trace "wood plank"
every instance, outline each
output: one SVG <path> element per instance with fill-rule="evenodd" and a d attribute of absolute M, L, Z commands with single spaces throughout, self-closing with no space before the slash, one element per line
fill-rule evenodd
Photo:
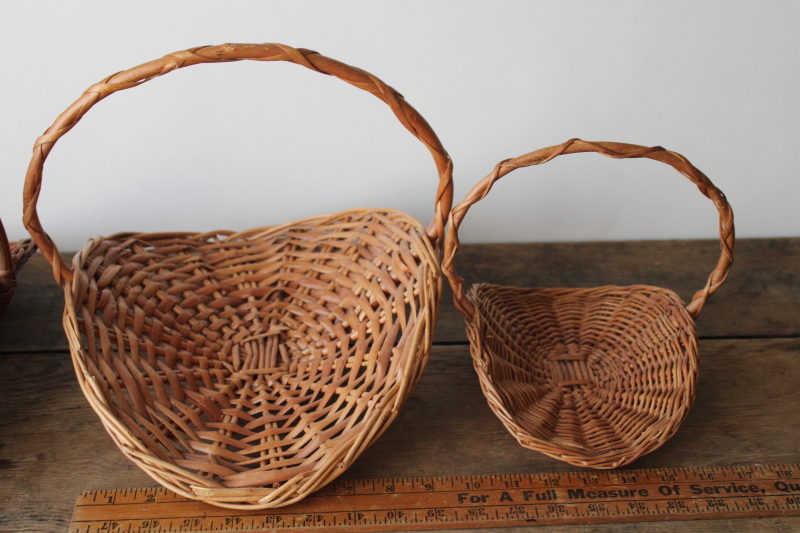
<path fill-rule="evenodd" d="M 66 531 L 76 496 L 83 490 L 151 486 L 155 483 L 120 454 L 83 398 L 74 377 L 69 354 L 8 354 L 0 359 L 0 404 L 3 413 L 0 425 L 0 531 Z M 630 466 L 636 468 L 791 462 L 800 460 L 800 418 L 796 415 L 800 399 L 800 364 L 800 339 L 702 340 L 701 373 L 697 402 L 678 434 L 661 448 Z M 575 468 L 520 447 L 490 411 L 480 391 L 467 346 L 435 346 L 428 369 L 395 423 L 344 475 L 351 478 L 566 471 Z M 800 529 L 800 517 L 750 520 L 725 520 L 658 524 L 661 531 L 782 531 Z M 643 529 L 641 524 L 603 525 L 603 531 L 633 532 Z M 596 527 L 569 526 L 557 531 L 593 532 Z M 532 527 L 507 531 L 537 531 Z"/>
<path fill-rule="evenodd" d="M 464 245 L 456 257 L 456 269 L 469 286 L 478 282 L 525 287 L 591 287 L 605 285 L 647 284 L 674 290 L 686 303 L 705 283 L 719 257 L 719 241 L 701 240 L 593 242 L 589 243 L 489 244 Z M 736 244 L 734 264 L 725 285 L 711 298 L 697 321 L 700 338 L 800 336 L 800 238 L 766 239 L 740 239 Z M 452 304 L 452 296 L 448 285 L 445 289 L 435 342 L 466 342 L 463 318 Z"/>
<path fill-rule="evenodd" d="M 623 242 L 518 244 L 485 244 L 465 245 L 459 253 L 457 267 L 468 283 L 485 282 L 516 286 L 587 287 L 608 284 L 624 285 L 642 283 L 670 288 L 687 301 L 705 282 L 717 259 L 718 247 L 717 241 L 641 241 Z M 728 281 L 711 300 L 698 321 L 698 332 L 702 338 L 741 337 L 800 336 L 800 238 L 784 239 L 742 239 L 737 244 L 735 262 Z M 37 253 L 20 274 L 17 292 L 0 326 L 0 353 L 65 350 L 67 346 L 61 326 L 63 296 L 42 256 Z M 449 286 L 446 282 L 435 340 L 439 343 L 466 342 L 463 318 L 453 305 Z"/>
<path fill-rule="evenodd" d="M 54 279 L 52 269 L 41 254 L 37 252 L 20 271 L 17 275 L 17 286 L 9 307 L 0 324 L 0 353 L 38 351 L 69 350 L 62 326 L 62 318 L 64 307 L 64 293 Z M 70 261 L 74 254 L 65 254 Z"/>

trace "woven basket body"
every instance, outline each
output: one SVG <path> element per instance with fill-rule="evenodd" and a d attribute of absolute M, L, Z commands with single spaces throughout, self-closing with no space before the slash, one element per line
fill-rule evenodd
<path fill-rule="evenodd" d="M 435 219 L 429 230 L 403 212 L 384 209 L 359 209 L 240 232 L 138 234 L 127 233 L 89 240 L 69 268 L 39 224 L 36 206 L 41 180 L 41 165 L 57 135 L 71 128 L 90 106 L 79 99 L 37 143 L 26 184 L 26 221 L 65 289 L 66 308 L 64 323 L 81 388 L 119 448 L 159 483 L 187 497 L 230 508 L 269 508 L 293 503 L 337 477 L 388 427 L 421 375 L 429 353 L 441 291 L 438 248 L 452 197 L 451 162 L 429 125 L 395 91 L 367 73 L 307 50 L 268 44 L 206 47 L 173 54 L 114 76 L 92 87 L 82 98 L 92 104 L 108 94 L 189 64 L 246 59 L 290 61 L 340 78 L 381 98 L 434 155 L 440 176 Z"/>
<path fill-rule="evenodd" d="M 581 467 L 606 468 L 620 467 L 659 447 L 676 432 L 694 400 L 698 368 L 698 348 L 694 321 L 708 296 L 723 283 L 731 266 L 734 238 L 732 213 L 722 193 L 683 157 L 658 147 L 650 148 L 614 143 L 591 143 L 575 140 L 502 162 L 452 210 L 443 267 L 453 287 L 456 304 L 465 316 L 473 360 L 484 393 L 493 411 L 523 446 Z M 487 194 L 495 181 L 515 168 L 544 163 L 561 154 L 594 151 L 613 158 L 647 157 L 671 164 L 698 185 L 701 191 L 715 202 L 721 214 L 722 255 L 705 288 L 697 293 L 688 307 L 670 290 L 644 285 L 570 289 L 524 288 L 477 284 L 464 294 L 463 281 L 455 272 L 454 257 L 459 245 L 457 230 L 469 207 Z"/>
<path fill-rule="evenodd" d="M 19 270 L 36 250 L 36 245 L 29 239 L 16 242 L 9 242 L 1 220 L 0 223 L 0 319 L 2 319 L 7 308 L 16 286 L 16 274 Z"/>

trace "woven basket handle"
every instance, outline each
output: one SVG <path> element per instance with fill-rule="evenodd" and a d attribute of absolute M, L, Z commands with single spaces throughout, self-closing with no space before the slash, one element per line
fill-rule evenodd
<path fill-rule="evenodd" d="M 687 309 L 694 319 L 698 316 L 709 296 L 717 290 L 725 281 L 732 263 L 732 254 L 735 237 L 732 211 L 723 193 L 713 185 L 707 177 L 682 156 L 661 147 L 648 148 L 631 144 L 600 142 L 588 142 L 577 139 L 572 139 L 560 145 L 542 149 L 498 163 L 492 172 L 475 185 L 462 202 L 452 209 L 449 219 L 450 228 L 447 234 L 442 269 L 449 281 L 453 290 L 455 304 L 469 320 L 473 319 L 475 310 L 470 302 L 464 297 L 464 280 L 455 272 L 454 257 L 459 248 L 458 229 L 469 208 L 487 195 L 496 181 L 517 168 L 543 164 L 560 155 L 585 152 L 596 152 L 608 157 L 619 159 L 632 158 L 649 158 L 671 165 L 695 184 L 704 195 L 712 200 L 720 213 L 721 256 L 716 267 L 709 277 L 705 286 L 694 295 Z"/>
<path fill-rule="evenodd" d="M 55 279 L 60 283 L 71 282 L 73 275 L 72 269 L 60 255 L 57 246 L 42 228 L 36 208 L 41 188 L 44 162 L 58 139 L 72 129 L 91 107 L 114 92 L 134 87 L 177 69 L 201 63 L 217 63 L 244 60 L 292 62 L 323 74 L 332 75 L 374 95 L 386 103 L 403 125 L 429 149 L 435 161 L 439 176 L 439 184 L 436 196 L 434 218 L 427 231 L 429 238 L 439 247 L 443 241 L 446 221 L 452 202 L 452 163 L 438 138 L 426 121 L 398 92 L 371 74 L 306 49 L 296 49 L 285 45 L 269 44 L 228 44 L 195 48 L 170 54 L 161 58 L 113 75 L 87 89 L 80 98 L 58 117 L 52 126 L 36 141 L 27 174 L 24 190 L 24 211 L 23 222 L 49 263 L 53 266 Z"/>

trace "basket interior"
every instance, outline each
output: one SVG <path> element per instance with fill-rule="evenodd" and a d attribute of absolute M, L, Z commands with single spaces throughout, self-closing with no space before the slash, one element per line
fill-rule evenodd
<path fill-rule="evenodd" d="M 467 296 L 476 307 L 478 330 L 471 335 L 476 368 L 492 408 L 523 445 L 580 466 L 618 467 L 657 447 L 674 433 L 694 399 L 697 365 L 695 325 L 678 296 L 666 289 L 644 286 L 579 289 L 526 289 L 483 284 L 474 286 Z"/>
<path fill-rule="evenodd" d="M 82 339 L 80 355 L 96 379 L 114 415 L 158 458 L 204 477 L 208 487 L 279 487 L 283 481 L 317 470 L 322 463 L 343 468 L 380 434 L 381 425 L 392 419 L 387 412 L 413 387 L 425 364 L 438 300 L 438 266 L 423 227 L 415 219 L 396 211 L 355 210 L 237 234 L 121 234 L 89 242 L 75 260 L 76 277 L 72 287 L 73 307 Z"/>

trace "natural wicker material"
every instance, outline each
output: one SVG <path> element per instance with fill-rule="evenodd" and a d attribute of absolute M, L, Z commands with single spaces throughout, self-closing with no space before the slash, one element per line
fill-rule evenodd
<path fill-rule="evenodd" d="M 442 267 L 453 288 L 455 303 L 465 316 L 474 364 L 491 408 L 523 446 L 581 467 L 612 468 L 624 465 L 660 446 L 674 434 L 694 401 L 698 359 L 694 321 L 709 296 L 725 281 L 732 262 L 734 239 L 733 214 L 722 192 L 682 156 L 659 147 L 650 148 L 618 143 L 591 143 L 574 139 L 559 146 L 550 147 L 499 163 L 452 211 Z M 721 259 L 706 284 L 687 306 L 670 290 L 641 285 L 572 289 L 536 289 L 477 284 L 464 296 L 464 281 L 456 274 L 453 260 L 459 246 L 458 229 L 470 206 L 487 195 L 495 181 L 517 168 L 544 163 L 562 154 L 595 152 L 614 158 L 649 158 L 671 165 L 697 185 L 702 193 L 713 200 L 720 213 Z"/>
<path fill-rule="evenodd" d="M 451 162 L 438 139 L 423 118 L 398 93 L 372 75 L 307 50 L 273 44 L 227 45 L 185 50 L 117 74 L 89 88 L 36 143 L 25 186 L 25 223 L 66 291 L 65 327 L 80 385 L 108 431 L 123 452 L 161 484 L 182 495 L 229 508 L 269 508 L 293 503 L 337 477 L 386 429 L 417 382 L 427 360 L 440 299 L 441 279 L 437 256 L 452 199 Z M 111 94 L 185 66 L 245 59 L 292 62 L 337 77 L 387 102 L 401 123 L 424 143 L 436 161 L 439 178 L 434 221 L 428 230 L 405 213 L 384 209 L 356 209 L 243 232 L 123 234 L 88 240 L 69 268 L 41 226 L 36 210 L 44 161 L 53 146 L 95 103 Z"/>
<path fill-rule="evenodd" d="M 9 242 L 6 235 L 1 219 L 0 222 L 0 319 L 2 319 L 7 308 L 16 286 L 16 274 L 29 258 L 36 250 L 36 245 L 29 239 L 24 240 L 17 242 Z"/>

